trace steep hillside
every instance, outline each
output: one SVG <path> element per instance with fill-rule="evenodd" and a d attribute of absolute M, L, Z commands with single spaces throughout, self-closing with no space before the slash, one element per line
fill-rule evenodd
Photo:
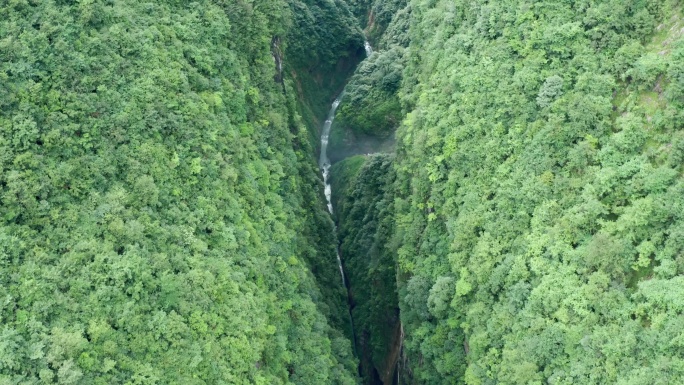
<path fill-rule="evenodd" d="M 331 220 L 324 206 L 308 130 L 300 117 L 298 91 L 292 76 L 311 52 L 332 69 L 363 45 L 359 30 L 343 2 L 262 0 L 252 1 L 145 2 L 131 1 L 18 1 L 0 4 L 0 190 L 0 384 L 355 384 L 357 363 L 352 354 L 344 288 L 339 282 Z M 300 16 L 322 9 L 329 15 L 318 27 L 338 32 L 336 36 L 312 34 L 309 41 L 295 41 L 311 21 Z M 297 77 L 315 83 L 306 72 Z"/>
<path fill-rule="evenodd" d="M 401 384 L 671 384 L 684 382 L 684 355 L 677 342 L 684 319 L 678 297 L 684 288 L 684 184 L 682 164 L 684 157 L 684 28 L 680 4 L 674 1 L 503 2 L 497 1 L 412 1 L 396 15 L 380 40 L 391 38 L 398 44 L 379 46 L 352 78 L 336 119 L 338 158 L 367 150 L 370 141 L 362 136 L 390 136 L 398 125 L 396 154 L 345 159 L 332 168 L 343 258 L 350 281 L 361 364 L 367 384 L 397 383 L 380 370 L 398 346 Z M 392 339 L 392 306 L 397 300 L 400 308 L 399 341 Z M 397 68 L 402 68 L 398 90 L 389 88 Z"/>
<path fill-rule="evenodd" d="M 287 37 L 287 50 L 286 71 L 293 81 L 296 92 L 299 111 L 310 132 L 309 141 L 316 146 L 319 142 L 319 132 L 310 128 L 320 128 L 332 101 L 342 90 L 347 80 L 364 55 L 363 42 L 363 33 L 345 0 L 289 0 L 294 26 L 289 29 Z"/>
<path fill-rule="evenodd" d="M 332 127 L 330 142 L 330 156 L 333 163 L 351 155 L 381 152 L 393 152 L 394 132 L 403 119 L 401 104 L 398 94 L 402 81 L 402 73 L 406 64 L 406 49 L 408 45 L 408 26 L 410 19 L 410 10 L 405 1 L 386 2 L 378 0 L 373 5 L 373 12 L 381 9 L 383 14 L 388 14 L 394 16 L 383 22 L 381 30 L 386 32 L 374 38 L 374 51 L 360 64 L 346 86 L 337 115 Z"/>
<path fill-rule="evenodd" d="M 519 385 L 564 384 L 684 384 L 684 27 L 682 6 L 678 0 L 498 0 L 218 0 L 141 2 L 132 0 L 11 0 L 0 3 L 0 271 L 0 384 L 412 384 Z M 332 125 L 329 148 L 334 215 L 327 211 L 317 156 L 321 122 L 328 116 Z M 325 113 L 340 94 L 336 119 Z M 347 282 L 341 282 L 337 254 Z M 364 37 L 374 52 L 364 51 Z"/>
<path fill-rule="evenodd" d="M 410 111 L 398 133 L 396 165 L 396 217 L 401 317 L 405 332 L 410 384 L 672 384 L 684 382 L 684 354 L 679 343 L 684 317 L 679 297 L 684 289 L 684 184 L 682 162 L 684 155 L 684 45 L 680 7 L 673 1 L 499 1 L 438 1 L 412 1 L 411 48 L 402 89 L 404 105 Z"/>
<path fill-rule="evenodd" d="M 360 360 L 360 370 L 365 384 L 391 384 L 395 374 L 395 369 L 401 348 L 401 330 L 396 284 L 395 258 L 390 241 L 394 231 L 393 194 L 394 173 L 391 154 L 380 154 L 367 157 L 359 156 L 346 159 L 336 164 L 332 171 L 334 178 L 331 184 L 337 198 L 334 202 L 339 225 L 340 251 L 349 283 L 352 316 L 354 321 L 357 353 Z"/>

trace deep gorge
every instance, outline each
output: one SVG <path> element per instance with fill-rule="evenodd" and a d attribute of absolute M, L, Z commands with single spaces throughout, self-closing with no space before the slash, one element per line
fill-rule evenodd
<path fill-rule="evenodd" d="M 338 384 L 342 385 L 651 384 L 684 384 L 682 344 L 684 273 L 684 25 L 680 1 L 358 0 L 41 1 L 15 0 L 0 4 L 0 259 L 0 384 Z"/>

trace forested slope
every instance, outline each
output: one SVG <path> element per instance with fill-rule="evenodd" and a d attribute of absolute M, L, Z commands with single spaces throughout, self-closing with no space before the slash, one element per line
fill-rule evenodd
<path fill-rule="evenodd" d="M 398 126 L 395 156 L 352 157 L 333 166 L 333 183 L 343 258 L 350 282 L 359 354 L 366 384 L 388 383 L 386 361 L 399 344 L 400 383 L 423 384 L 684 384 L 684 354 L 681 344 L 684 255 L 684 26 L 680 3 L 673 1 L 541 1 L 415 1 L 394 14 L 394 19 L 376 40 L 376 50 L 352 77 L 335 123 L 338 129 L 334 144 L 340 158 L 364 146 L 359 134 L 387 137 Z M 391 285 L 396 284 L 404 341 L 393 340 L 392 304 L 397 300 Z M 370 26 L 377 3 L 367 2 L 366 16 Z M 393 86 L 398 67 L 400 86 Z M 386 266 L 393 258 L 397 272 Z"/>
<path fill-rule="evenodd" d="M 550 0 L 535 2 L 517 0 L 221 0 L 137 2 L 132 0 L 11 0 L 0 6 L 0 384 L 391 384 L 684 384 L 684 168 L 684 24 L 681 4 L 675 0 Z M 333 202 L 348 290 L 341 283 L 336 258 L 338 239 L 325 204 L 315 159 L 318 124 L 352 72 L 331 133 L 330 159 L 377 151 L 389 153 L 347 158 L 332 167 Z M 356 68 L 364 55 L 362 26 L 375 51 Z"/>
<path fill-rule="evenodd" d="M 349 283 L 351 310 L 355 329 L 356 349 L 360 362 L 360 372 L 365 384 L 391 384 L 395 374 L 395 367 L 401 348 L 401 329 L 396 284 L 395 260 L 391 241 L 394 231 L 394 189 L 393 155 L 388 154 L 379 154 L 366 157 L 358 156 L 345 159 L 334 166 L 332 187 L 336 194 L 334 204 L 339 225 L 340 251 Z"/>
<path fill-rule="evenodd" d="M 406 337 L 405 349 L 411 369 L 404 378 L 416 384 L 684 384 L 684 351 L 682 347 L 684 272 L 684 46 L 680 5 L 673 1 L 417 1 L 412 1 L 409 57 L 401 93 L 407 116 L 397 135 L 395 218 L 401 316 Z"/>
<path fill-rule="evenodd" d="M 330 142 L 330 159 L 335 162 L 351 155 L 379 152 L 393 152 L 394 132 L 401 122 L 403 117 L 398 91 L 402 82 L 402 73 L 406 64 L 406 49 L 408 45 L 408 28 L 410 20 L 410 8 L 405 1 L 388 1 L 377 0 L 367 6 L 371 7 L 370 15 L 385 15 L 372 20 L 367 28 L 374 30 L 365 32 L 371 36 L 374 47 L 373 51 L 356 69 L 345 88 L 337 114 L 332 126 Z"/>
<path fill-rule="evenodd" d="M 360 363 L 359 371 L 365 384 L 392 384 L 396 379 L 396 366 L 402 350 L 402 329 L 399 317 L 396 274 L 396 248 L 394 210 L 394 132 L 401 123 L 403 116 L 398 92 L 402 82 L 402 73 L 406 63 L 410 7 L 406 1 L 387 1 L 377 0 L 372 2 L 355 2 L 352 8 L 362 21 L 365 16 L 362 6 L 370 9 L 365 32 L 374 45 L 373 51 L 356 69 L 345 88 L 332 128 L 328 155 L 335 163 L 331 171 L 332 198 L 340 243 L 340 253 L 348 282 L 350 305 L 355 331 L 356 350 Z"/>
<path fill-rule="evenodd" d="M 334 68 L 363 45 L 359 30 L 343 1 L 155 1 L 17 1 L 0 4 L 0 293 L 0 384 L 355 384 L 356 364 L 349 339 L 346 295 L 337 271 L 332 223 L 325 209 L 308 131 L 302 122 L 294 74 L 313 84 L 324 81 L 301 72 L 302 55 L 314 53 L 325 68 Z M 322 11 L 330 16 L 304 43 L 294 40 L 314 19 L 293 16 Z M 319 91 L 330 97 L 336 90 Z"/>

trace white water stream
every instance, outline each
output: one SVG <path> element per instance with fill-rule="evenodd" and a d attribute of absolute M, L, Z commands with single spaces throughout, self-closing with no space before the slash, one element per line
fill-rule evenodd
<path fill-rule="evenodd" d="M 329 181 L 331 164 L 330 160 L 327 154 L 327 150 L 331 128 L 335 115 L 336 110 L 340 103 L 343 95 L 343 92 L 333 102 L 327 118 L 324 124 L 321 136 L 321 147 L 319 161 L 319 167 L 323 176 L 324 186 L 324 191 L 328 209 L 331 214 L 333 213 L 333 208 L 331 200 L 331 186 Z M 339 252 L 337 249 L 337 260 L 342 279 L 342 283 L 346 288 L 346 280 Z"/>
<path fill-rule="evenodd" d="M 329 180 L 331 163 L 327 154 L 327 150 L 332 123 L 334 119 L 336 110 L 340 103 L 343 94 L 341 94 L 333 103 L 323 127 L 321 135 L 321 148 L 319 160 L 319 164 L 325 185 L 325 195 L 329 212 L 333 214 L 333 209 L 331 201 L 331 188 Z"/>
<path fill-rule="evenodd" d="M 367 40 L 364 42 L 364 46 L 366 53 L 367 57 L 371 55 L 373 52 L 372 46 L 370 44 Z"/>
<path fill-rule="evenodd" d="M 321 145 L 319 161 L 319 167 L 323 176 L 324 186 L 324 193 L 326 198 L 328 211 L 332 214 L 333 210 L 331 199 L 331 185 L 329 180 L 330 176 L 331 162 L 328 156 L 327 152 L 332 124 L 334 120 L 336 111 L 344 95 L 344 91 L 333 101 L 321 133 Z M 336 249 L 336 254 L 338 265 L 340 272 L 343 286 L 348 290 L 347 283 L 338 247 Z M 352 315 L 350 308 L 349 316 L 352 331 L 354 352 L 356 356 L 356 340 Z M 365 40 L 364 45 L 367 57 L 371 55 L 373 51 L 369 42 Z M 336 228 L 333 230 L 336 232 Z"/>

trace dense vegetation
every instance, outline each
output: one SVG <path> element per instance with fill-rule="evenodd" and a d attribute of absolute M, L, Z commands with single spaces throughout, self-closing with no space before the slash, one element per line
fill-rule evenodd
<path fill-rule="evenodd" d="M 298 95 L 297 102 L 304 121 L 310 129 L 309 141 L 316 145 L 319 141 L 318 130 L 326 116 L 331 102 L 342 90 L 347 79 L 363 56 L 363 34 L 345 0 L 287 0 L 291 3 L 292 15 L 296 24 L 289 30 L 287 40 L 290 44 L 288 48 L 289 58 L 286 63 Z"/>
<path fill-rule="evenodd" d="M 367 38 L 375 47 L 381 40 L 385 38 L 385 31 L 396 17 L 398 12 L 407 5 L 407 0 L 346 0 L 350 8 L 361 26 L 364 26 L 364 31 Z M 406 35 L 406 33 L 401 34 Z"/>
<path fill-rule="evenodd" d="M 671 1 L 500 2 L 496 1 L 411 1 L 402 12 L 409 14 L 410 28 L 385 33 L 409 44 L 382 47 L 360 66 L 348 87 L 335 123 L 354 134 L 390 135 L 397 117 L 406 114 L 397 134 L 396 155 L 391 173 L 385 156 L 342 161 L 332 169 L 341 182 L 336 188 L 342 253 L 356 306 L 353 311 L 362 366 L 380 368 L 391 357 L 387 343 L 391 327 L 387 317 L 396 298 L 387 279 L 396 273 L 376 262 L 395 260 L 401 322 L 405 333 L 402 381 L 417 384 L 671 384 L 684 382 L 684 354 L 679 343 L 684 317 L 679 301 L 684 270 L 684 169 L 684 27 L 679 3 Z M 384 87 L 388 75 L 403 67 L 400 89 Z M 394 98 L 401 100 L 401 107 L 386 107 Z"/>
<path fill-rule="evenodd" d="M 0 383 L 5 384 L 355 384 L 356 363 L 349 340 L 345 290 L 339 282 L 331 221 L 322 202 L 321 186 L 307 132 L 297 108 L 306 104 L 296 82 L 323 82 L 301 69 L 311 53 L 324 68 L 334 68 L 363 46 L 359 31 L 343 1 L 157 1 L 16 1 L 0 4 L 0 196 Z M 319 93 L 329 99 L 336 90 L 327 89 Z M 310 40 L 296 41 L 305 30 Z M 334 37 L 320 31 L 335 31 Z"/>
<path fill-rule="evenodd" d="M 682 302 L 684 263 L 684 182 L 682 164 L 684 157 L 684 34 L 679 4 L 672 1 L 484 1 L 412 1 L 409 57 L 401 93 L 408 114 L 397 136 L 395 219 L 401 317 L 406 336 L 405 347 L 414 384 L 684 384 L 684 351 L 680 342 L 684 318 Z"/>
<path fill-rule="evenodd" d="M 334 165 L 332 185 L 337 218 L 339 225 L 338 233 L 341 240 L 340 251 L 349 285 L 352 307 L 351 311 L 354 322 L 357 352 L 360 360 L 360 370 L 366 384 L 391 383 L 395 373 L 395 366 L 401 347 L 401 330 L 396 285 L 395 259 L 390 240 L 394 231 L 393 220 L 393 189 L 394 175 L 391 155 L 379 154 L 368 157 L 358 156 L 346 159 Z"/>
<path fill-rule="evenodd" d="M 684 27 L 681 4 L 675 0 L 544 0 L 217 0 L 140 2 L 132 0 L 13 0 L 0 3 L 0 264 L 0 384 L 391 384 L 399 374 L 401 384 L 684 384 Z M 348 290 L 341 284 L 336 259 L 337 235 L 325 206 L 315 154 L 321 120 L 349 77 L 331 136 L 333 202 Z M 375 50 L 362 64 L 364 32 Z M 386 152 L 343 159 L 350 154 Z"/>
<path fill-rule="evenodd" d="M 405 65 L 405 54 L 408 43 L 407 30 L 410 13 L 405 2 L 386 2 L 377 0 L 373 8 L 395 16 L 384 23 L 383 33 L 377 40 L 374 52 L 360 64 L 346 86 L 342 100 L 332 127 L 330 148 L 331 160 L 336 161 L 351 155 L 381 151 L 386 152 L 392 151 L 394 133 L 403 118 L 398 91 L 402 81 L 402 75 Z"/>

